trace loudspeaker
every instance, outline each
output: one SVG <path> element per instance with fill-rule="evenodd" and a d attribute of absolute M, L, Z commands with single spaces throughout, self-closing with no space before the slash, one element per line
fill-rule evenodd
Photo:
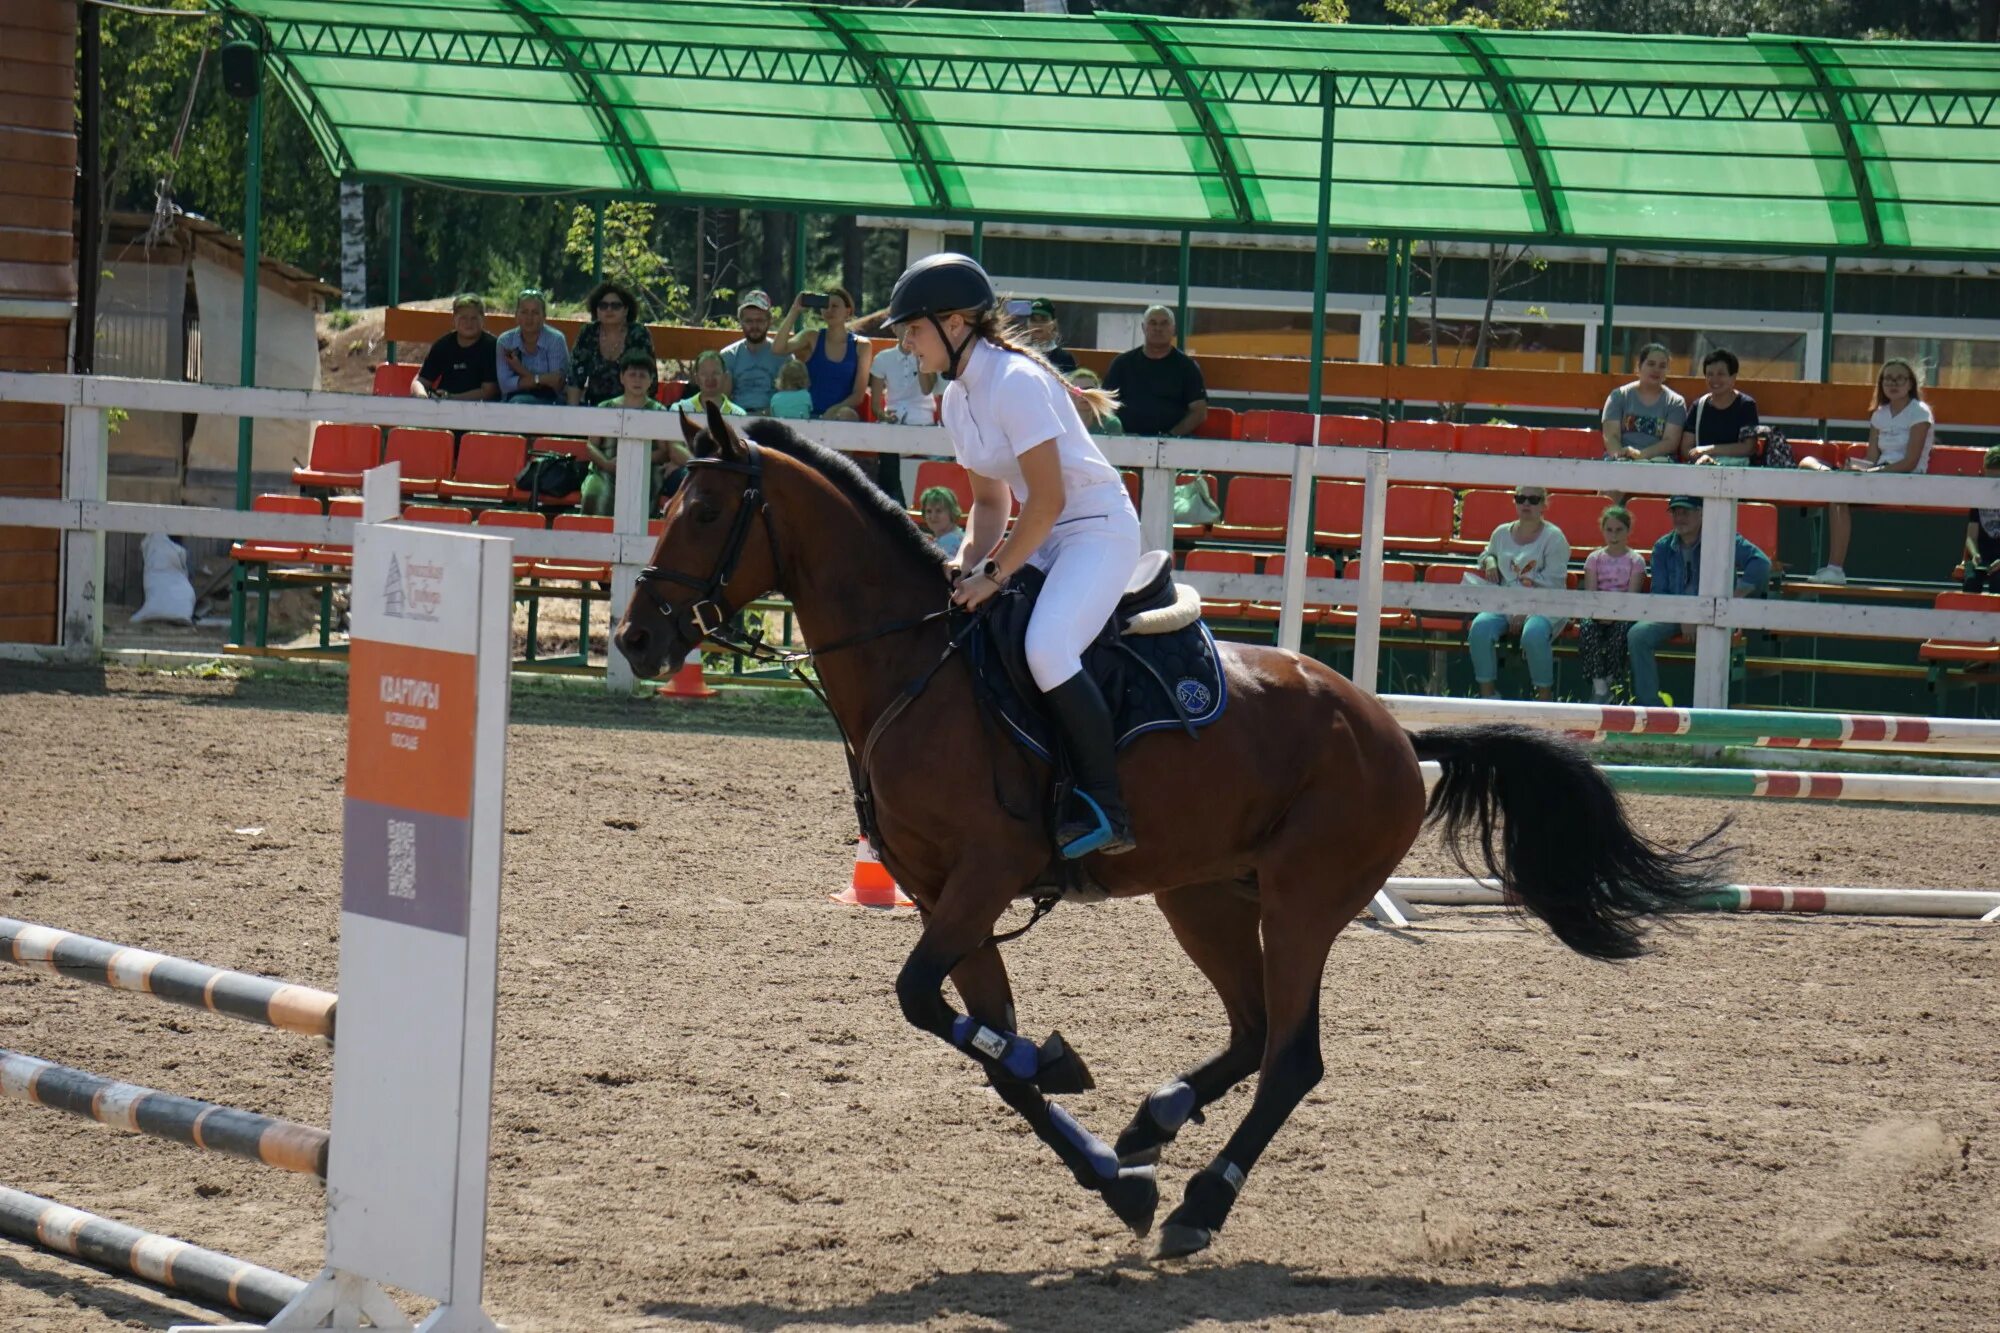
<path fill-rule="evenodd" d="M 224 89 L 231 96 L 240 100 L 248 100 L 257 95 L 261 86 L 261 51 L 256 43 L 245 41 L 232 41 L 222 47 L 220 53 L 221 72 Z"/>

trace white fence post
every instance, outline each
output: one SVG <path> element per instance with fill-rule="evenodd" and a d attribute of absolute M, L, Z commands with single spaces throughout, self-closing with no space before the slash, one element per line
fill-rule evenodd
<path fill-rule="evenodd" d="M 62 542 L 62 617 L 57 636 L 65 657 L 92 662 L 101 653 L 103 644 L 104 534 L 100 531 L 65 531 Z M 105 499 L 108 451 L 106 412 L 98 407 L 71 406 L 67 413 L 63 494 L 67 501 L 93 502 Z"/>
<path fill-rule="evenodd" d="M 1712 497 L 1705 502 L 1700 552 L 1702 561 L 1697 592 L 1703 607 L 1696 630 L 1693 707 L 1723 709 L 1728 705 L 1732 629 L 1716 622 L 1716 613 L 1735 593 L 1736 500 L 1728 497 Z"/>
<path fill-rule="evenodd" d="M 620 438 L 615 441 L 617 463 L 614 504 L 614 532 L 622 541 L 635 536 L 643 540 L 646 534 L 652 445 L 651 440 Z M 614 562 L 606 609 L 607 646 L 606 665 L 607 690 L 615 694 L 630 694 L 637 682 L 629 663 L 610 640 L 628 604 L 641 566 Z"/>
<path fill-rule="evenodd" d="M 1372 693 L 1378 692 L 1381 625 L 1383 601 L 1386 507 L 1390 460 L 1387 450 L 1369 450 L 1365 462 L 1360 561 L 1362 567 L 1356 616 L 1353 682 Z"/>
<path fill-rule="evenodd" d="M 1174 470 L 1163 465 L 1160 455 L 1161 447 L 1154 445 L 1154 463 L 1141 469 L 1140 517 L 1143 547 L 1149 550 L 1172 550 L 1174 521 L 1173 502 Z"/>
<path fill-rule="evenodd" d="M 1286 538 L 1286 552 L 1279 631 L 1279 646 L 1291 651 L 1299 651 L 1302 644 L 1304 593 L 1308 559 L 1312 548 L 1311 507 L 1318 457 L 1317 444 L 1294 447 L 1291 474 L 1291 491 Z"/>

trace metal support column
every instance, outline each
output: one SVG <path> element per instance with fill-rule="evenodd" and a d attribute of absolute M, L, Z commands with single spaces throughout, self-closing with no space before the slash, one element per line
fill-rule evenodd
<path fill-rule="evenodd" d="M 389 220 L 388 239 L 386 303 L 391 309 L 400 304 L 404 197 L 402 185 L 393 183 L 387 189 Z M 397 344 L 391 340 L 386 346 L 386 358 L 390 363 L 397 360 Z"/>
<path fill-rule="evenodd" d="M 1598 373 L 1611 373 L 1613 335 L 1616 300 L 1617 250 L 1613 247 L 1605 252 L 1602 322 L 1598 338 Z"/>
<path fill-rule="evenodd" d="M 604 253 L 605 213 L 606 205 L 604 200 L 593 201 L 592 244 L 592 264 L 593 282 L 601 282 L 605 276 Z M 586 318 L 594 318 L 594 312 L 586 312 Z"/>
<path fill-rule="evenodd" d="M 794 213 L 793 257 L 792 276 L 794 297 L 808 288 L 809 264 L 807 252 L 809 242 L 807 216 L 802 210 Z"/>
<path fill-rule="evenodd" d="M 1831 382 L 1834 359 L 1834 320 L 1836 293 L 1836 258 L 1830 254 L 1826 259 L 1824 272 L 1818 379 L 1823 384 Z M 1825 439 L 1828 422 L 1823 417 L 1819 422 L 1820 438 Z"/>
<path fill-rule="evenodd" d="M 984 261 L 983 256 L 984 224 L 982 220 L 973 220 L 970 242 L 970 256 L 977 262 L 983 265 Z"/>
<path fill-rule="evenodd" d="M 1397 365 L 1407 365 L 1411 319 L 1411 291 L 1415 240 L 1406 237 L 1403 242 L 1399 281 L 1399 308 L 1397 326 Z"/>
<path fill-rule="evenodd" d="M 238 383 L 247 388 L 256 384 L 258 304 L 260 265 L 261 186 L 264 95 L 261 82 L 249 100 L 245 172 L 245 213 L 242 233 L 243 253 L 242 329 Z M 239 418 L 236 467 L 235 508 L 248 511 L 251 503 L 251 475 L 254 463 L 254 421 L 248 417 Z M 242 644 L 245 628 L 245 597 L 240 566 L 232 572 L 230 642 Z"/>
<path fill-rule="evenodd" d="M 1179 238 L 1177 278 L 1176 327 L 1177 346 L 1185 351 L 1188 332 L 1188 303 L 1191 251 L 1191 232 L 1182 228 Z"/>
<path fill-rule="evenodd" d="M 1278 645 L 1297 652 L 1302 642 L 1304 580 L 1311 547 L 1319 422 L 1323 406 L 1324 348 L 1336 94 L 1335 77 L 1330 70 L 1319 73 L 1322 118 L 1310 324 L 1311 346 L 1308 362 L 1308 409 L 1313 418 L 1312 445 L 1296 447 L 1292 470 L 1292 492 L 1286 539 L 1287 556 L 1283 580 Z"/>

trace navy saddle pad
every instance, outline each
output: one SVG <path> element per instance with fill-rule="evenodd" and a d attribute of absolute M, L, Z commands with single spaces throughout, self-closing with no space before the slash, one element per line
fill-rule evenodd
<path fill-rule="evenodd" d="M 1164 634 L 1126 635 L 1119 632 L 1128 615 L 1173 603 L 1172 567 L 1160 552 L 1143 559 L 1137 578 L 1107 625 L 1083 656 L 1083 667 L 1099 684 L 1110 706 L 1119 748 L 1146 732 L 1169 728 L 1198 729 L 1217 721 L 1227 704 L 1227 690 L 1215 642 L 1204 620 Z M 1016 573 L 965 642 L 967 654 L 986 700 L 1021 744 L 1044 760 L 1052 760 L 1057 733 L 1045 712 L 1025 660 L 1025 632 L 1045 575 L 1030 566 Z"/>

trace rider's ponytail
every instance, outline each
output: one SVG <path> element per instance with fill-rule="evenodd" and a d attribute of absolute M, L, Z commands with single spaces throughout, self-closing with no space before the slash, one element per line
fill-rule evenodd
<path fill-rule="evenodd" d="M 1027 357 L 1064 385 L 1087 424 L 1096 425 L 1115 415 L 1120 402 L 1116 394 L 1102 388 L 1085 389 L 1074 384 L 1023 336 L 1021 329 L 996 306 L 978 312 L 966 311 L 957 312 L 968 322 L 975 336 L 1004 349 Z"/>

